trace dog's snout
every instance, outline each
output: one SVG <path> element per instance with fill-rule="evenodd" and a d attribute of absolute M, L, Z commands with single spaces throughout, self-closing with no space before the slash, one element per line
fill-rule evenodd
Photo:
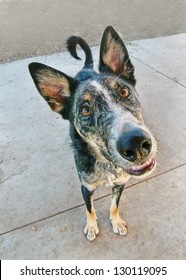
<path fill-rule="evenodd" d="M 150 135 L 145 131 L 141 129 L 137 128 L 137 129 L 132 130 L 122 133 L 117 142 L 117 149 L 121 156 L 129 161 L 134 162 L 137 160 L 141 160 L 144 159 L 150 154 L 152 146 L 152 143 Z"/>

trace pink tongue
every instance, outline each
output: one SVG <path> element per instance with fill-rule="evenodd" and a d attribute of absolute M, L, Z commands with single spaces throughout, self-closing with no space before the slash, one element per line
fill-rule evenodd
<path fill-rule="evenodd" d="M 139 166 L 131 167 L 133 168 L 128 169 L 128 173 L 132 175 L 140 175 L 144 173 L 145 171 L 146 170 L 152 166 L 154 162 L 154 159 L 152 159 L 143 164 Z"/>
<path fill-rule="evenodd" d="M 132 170 L 136 171 L 140 171 L 147 168 L 152 164 L 152 160 L 150 160 L 140 166 L 138 166 L 131 168 Z"/>

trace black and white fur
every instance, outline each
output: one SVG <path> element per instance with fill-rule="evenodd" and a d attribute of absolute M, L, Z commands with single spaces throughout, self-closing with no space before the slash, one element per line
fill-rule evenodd
<path fill-rule="evenodd" d="M 86 204 L 87 221 L 84 232 L 87 237 L 90 241 L 94 240 L 99 231 L 96 214 L 93 205 L 93 195 L 96 188 L 100 186 L 108 186 L 112 188 L 112 198 L 110 210 L 110 219 L 114 232 L 121 235 L 127 235 L 127 227 L 125 221 L 120 218 L 118 208 L 121 194 L 127 181 L 131 176 L 136 177 L 147 176 L 155 169 L 155 156 L 157 148 L 155 139 L 149 129 L 145 126 L 142 114 L 138 95 L 135 89 L 135 85 L 134 68 L 131 62 L 126 48 L 122 40 L 113 28 L 110 26 L 105 29 L 101 43 L 100 52 L 99 73 L 93 70 L 93 60 L 91 51 L 88 45 L 82 38 L 74 36 L 70 37 L 67 41 L 67 48 L 74 58 L 79 59 L 76 50 L 76 45 L 79 44 L 84 51 L 86 57 L 83 69 L 73 78 L 63 73 L 48 66 L 38 63 L 30 63 L 29 68 L 32 77 L 38 90 L 54 111 L 60 114 L 65 119 L 69 120 L 70 124 L 70 134 L 73 146 L 75 160 L 81 184 L 82 194 Z"/>

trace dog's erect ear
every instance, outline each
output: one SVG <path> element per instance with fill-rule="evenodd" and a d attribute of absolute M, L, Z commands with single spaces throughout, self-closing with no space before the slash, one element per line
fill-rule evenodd
<path fill-rule="evenodd" d="M 100 54 L 99 71 L 102 72 L 113 73 L 117 75 L 122 77 L 135 86 L 134 67 L 129 58 L 129 56 L 126 48 L 123 42 L 120 37 L 114 29 L 110 26 L 108 26 L 105 30 L 102 37 L 101 45 L 100 50 Z"/>
<path fill-rule="evenodd" d="M 71 96 L 72 92 L 77 85 L 77 81 L 74 79 L 59 71 L 55 69 L 40 63 L 34 63 L 36 62 L 29 64 L 29 69 L 30 73 L 39 92 L 47 102 L 53 111 L 60 113 L 64 116 L 65 107 L 66 107 Z"/>

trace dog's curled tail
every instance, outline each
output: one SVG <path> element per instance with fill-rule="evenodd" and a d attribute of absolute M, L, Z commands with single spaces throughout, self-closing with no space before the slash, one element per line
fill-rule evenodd
<path fill-rule="evenodd" d="M 67 49 L 70 53 L 75 59 L 79 60 L 81 59 L 77 54 L 76 47 L 78 43 L 85 53 L 85 64 L 84 66 L 89 68 L 93 68 L 93 59 L 91 50 L 89 46 L 86 41 L 81 38 L 81 37 L 76 36 L 73 36 L 69 37 L 66 43 Z"/>

